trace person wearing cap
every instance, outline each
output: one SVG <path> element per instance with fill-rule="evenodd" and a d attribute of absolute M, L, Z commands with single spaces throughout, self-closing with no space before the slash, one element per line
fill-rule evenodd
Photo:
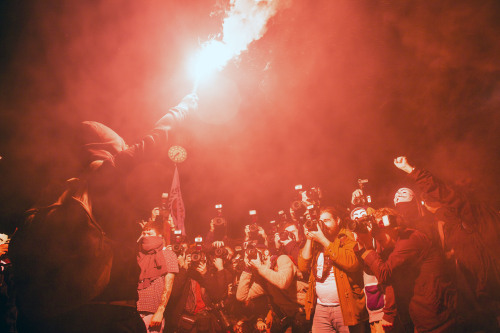
<path fill-rule="evenodd" d="M 456 307 L 456 290 L 448 273 L 445 269 L 443 252 L 423 233 L 417 230 L 408 228 L 407 223 L 398 212 L 390 208 L 377 209 L 373 214 L 376 223 L 370 233 L 358 233 L 358 244 L 361 249 L 357 253 L 382 284 L 391 284 L 394 289 L 398 313 L 404 314 L 408 311 L 417 332 L 461 332 L 457 326 Z M 385 261 L 374 249 L 373 237 L 384 248 L 394 248 Z M 407 324 L 404 331 L 414 331 Z"/>

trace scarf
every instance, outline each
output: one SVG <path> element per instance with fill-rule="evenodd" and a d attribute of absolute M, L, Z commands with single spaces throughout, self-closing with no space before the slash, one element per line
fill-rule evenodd
<path fill-rule="evenodd" d="M 152 281 L 168 272 L 165 258 L 162 252 L 163 246 L 163 238 L 156 236 L 150 236 L 148 237 L 144 237 L 141 242 L 141 248 L 138 254 L 137 260 L 141 270 L 138 287 L 139 290 L 149 287 Z"/>

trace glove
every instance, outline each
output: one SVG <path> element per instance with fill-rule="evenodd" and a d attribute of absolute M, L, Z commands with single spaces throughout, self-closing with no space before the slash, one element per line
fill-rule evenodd
<path fill-rule="evenodd" d="M 195 92 L 190 94 L 186 95 L 178 105 L 170 109 L 169 112 L 173 114 L 174 118 L 178 121 L 179 121 L 185 118 L 189 112 L 192 112 L 198 109 L 198 97 Z"/>
<path fill-rule="evenodd" d="M 164 116 L 156 123 L 155 128 L 158 129 L 170 129 L 174 124 L 179 122 L 185 119 L 188 113 L 196 110 L 198 106 L 198 97 L 194 92 L 185 96 L 178 105 L 169 109 L 168 113 Z"/>

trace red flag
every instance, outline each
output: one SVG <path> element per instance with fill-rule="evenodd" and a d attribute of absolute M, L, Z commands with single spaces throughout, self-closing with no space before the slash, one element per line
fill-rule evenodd
<path fill-rule="evenodd" d="M 173 219 L 174 224 L 176 229 L 181 230 L 183 235 L 185 235 L 185 228 L 184 224 L 185 216 L 185 209 L 182 197 L 180 185 L 180 181 L 177 166 L 175 168 L 174 175 L 169 196 L 169 205 L 170 213 Z"/>

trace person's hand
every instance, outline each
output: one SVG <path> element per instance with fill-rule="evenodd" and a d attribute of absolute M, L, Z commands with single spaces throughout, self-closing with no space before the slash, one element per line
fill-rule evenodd
<path fill-rule="evenodd" d="M 215 267 L 218 271 L 222 271 L 224 268 L 224 263 L 222 258 L 218 258 L 218 257 L 213 260 L 213 263 Z"/>
<path fill-rule="evenodd" d="M 213 247 L 216 248 L 220 248 L 225 246 L 224 242 L 222 241 L 214 241 L 212 244 Z"/>
<path fill-rule="evenodd" d="M 245 241 L 247 241 L 250 237 L 250 226 L 248 225 L 246 225 L 244 229 L 245 235 Z"/>
<path fill-rule="evenodd" d="M 258 269 L 262 266 L 261 256 L 260 253 L 257 252 L 257 258 L 255 259 L 249 260 L 249 266 L 253 268 Z"/>
<path fill-rule="evenodd" d="M 357 234 L 357 241 L 359 245 L 361 248 L 365 248 L 367 250 L 372 250 L 373 248 L 373 238 L 370 232 L 360 232 L 358 233 Z"/>
<path fill-rule="evenodd" d="M 187 269 L 190 265 L 192 261 L 192 259 L 191 254 L 187 254 L 186 256 L 185 254 L 184 267 L 185 268 Z"/>
<path fill-rule="evenodd" d="M 180 255 L 177 258 L 179 267 L 182 268 L 187 269 L 186 258 L 186 254 L 184 253 Z"/>
<path fill-rule="evenodd" d="M 279 233 L 275 233 L 274 241 L 275 243 L 275 247 L 278 248 L 281 246 Z"/>
<path fill-rule="evenodd" d="M 257 330 L 259 330 L 261 332 L 266 330 L 267 328 L 267 324 L 266 326 L 265 322 L 261 319 L 257 321 L 256 326 Z"/>
<path fill-rule="evenodd" d="M 244 322 L 241 320 L 237 322 L 233 327 L 234 332 L 237 333 L 243 333 L 243 326 Z"/>
<path fill-rule="evenodd" d="M 250 268 L 251 266 L 250 261 L 246 255 L 244 259 L 245 260 L 243 260 L 245 264 L 246 268 Z"/>
<path fill-rule="evenodd" d="M 356 205 L 360 200 L 363 196 L 363 193 L 361 189 L 357 189 L 352 193 L 351 204 Z"/>
<path fill-rule="evenodd" d="M 306 238 L 312 239 L 312 240 L 317 242 L 317 243 L 321 244 L 325 247 L 327 247 L 330 242 L 329 241 L 324 234 L 321 229 L 318 226 L 317 231 L 312 231 L 305 228 L 306 232 Z"/>
<path fill-rule="evenodd" d="M 387 320 L 382 319 L 381 322 L 381 324 L 385 332 L 387 332 L 391 331 L 393 327 L 393 323 L 391 322 L 385 321 Z"/>
<path fill-rule="evenodd" d="M 304 230 L 304 234 L 306 238 L 306 239 L 311 240 L 313 240 L 312 235 L 309 231 L 309 230 L 305 225 L 303 226 Z"/>
<path fill-rule="evenodd" d="M 263 260 L 262 266 L 263 266 L 270 269 L 271 267 L 271 256 L 266 256 L 265 258 L 264 256 L 262 262 Z"/>
<path fill-rule="evenodd" d="M 262 236 L 265 241 L 267 238 L 267 236 L 264 229 L 263 228 L 259 226 L 258 229 L 258 234 Z"/>
<path fill-rule="evenodd" d="M 198 271 L 203 277 L 206 274 L 208 270 L 207 269 L 207 265 L 205 261 L 201 261 L 197 267 L 196 266 L 196 271 Z"/>
<path fill-rule="evenodd" d="M 159 310 L 157 310 L 152 317 L 149 326 L 150 330 L 155 330 L 159 331 L 160 330 L 163 319 L 163 311 Z"/>
<path fill-rule="evenodd" d="M 193 93 L 186 95 L 179 104 L 178 106 L 187 108 L 187 112 L 191 112 L 197 110 L 198 106 L 198 101 L 199 99 L 196 93 L 193 92 Z"/>
<path fill-rule="evenodd" d="M 170 214 L 169 214 L 167 222 L 169 226 L 173 229 L 175 229 L 175 223 L 173 219 L 173 216 Z"/>
<path fill-rule="evenodd" d="M 404 171 L 409 174 L 410 173 L 413 171 L 414 167 L 409 164 L 407 158 L 404 156 L 399 156 L 401 157 L 397 157 L 394 161 L 394 165 L 401 170 Z"/>

